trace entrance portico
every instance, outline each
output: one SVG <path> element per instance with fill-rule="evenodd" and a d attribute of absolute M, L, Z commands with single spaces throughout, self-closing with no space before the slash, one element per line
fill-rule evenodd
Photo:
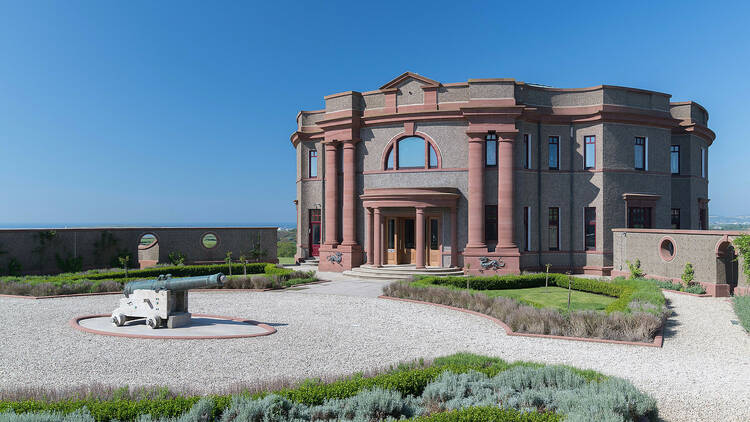
<path fill-rule="evenodd" d="M 366 213 L 366 249 L 367 264 L 377 267 L 387 264 L 414 264 L 418 270 L 429 266 L 443 266 L 442 253 L 449 247 L 452 266 L 457 262 L 457 228 L 456 209 L 459 196 L 457 189 L 451 188 L 391 188 L 389 189 L 365 189 L 361 197 Z M 443 211 L 447 211 L 450 216 L 450 239 L 443 239 Z"/>

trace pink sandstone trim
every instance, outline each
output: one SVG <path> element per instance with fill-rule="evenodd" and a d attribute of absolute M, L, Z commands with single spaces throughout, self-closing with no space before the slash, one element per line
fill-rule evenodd
<path fill-rule="evenodd" d="M 530 337 L 588 342 L 618 344 L 661 348 L 663 345 L 663 327 L 658 330 L 652 343 L 623 341 L 617 340 L 559 336 L 540 334 L 521 333 L 513 331 L 509 326 L 502 321 L 489 315 L 461 308 L 440 304 L 428 302 L 409 299 L 399 298 L 382 295 L 377 298 L 391 300 L 430 305 L 466 313 L 485 318 L 494 322 L 503 328 L 508 336 Z"/>
<path fill-rule="evenodd" d="M 88 333 L 118 337 L 161 340 L 165 339 L 174 340 L 192 340 L 215 339 L 230 339 L 255 337 L 271 335 L 278 331 L 267 324 L 252 320 L 223 316 L 204 314 L 192 314 L 193 316 L 227 320 L 245 323 L 257 326 L 266 330 L 264 333 L 222 336 L 148 336 L 133 334 L 105 332 L 84 327 L 79 324 L 81 320 L 90 318 L 107 317 L 111 315 L 105 314 L 78 316 L 69 321 L 70 326 L 78 330 Z"/>

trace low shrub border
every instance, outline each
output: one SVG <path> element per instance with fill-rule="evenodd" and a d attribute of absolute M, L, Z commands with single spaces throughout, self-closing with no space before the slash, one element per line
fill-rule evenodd
<path fill-rule="evenodd" d="M 501 321 L 509 332 L 538 336 L 551 336 L 555 338 L 581 338 L 620 341 L 630 344 L 634 342 L 659 346 L 662 328 L 670 312 L 666 307 L 666 299 L 658 287 L 643 280 L 617 280 L 613 282 L 570 277 L 572 289 L 609 295 L 619 298 L 607 306 L 606 312 L 596 311 L 574 311 L 566 312 L 530 306 L 514 299 L 503 297 L 491 297 L 481 292 L 485 290 L 499 290 L 511 288 L 536 287 L 544 285 L 545 273 L 532 275 L 479 277 L 425 277 L 413 282 L 394 282 L 384 288 L 384 296 L 439 304 L 485 314 Z M 568 276 L 557 274 L 549 274 L 550 284 L 567 287 Z"/>
<path fill-rule="evenodd" d="M 82 296 L 105 294 L 117 294 L 121 292 L 124 284 L 131 281 L 136 281 L 156 277 L 162 274 L 170 274 L 174 277 L 184 277 L 198 275 L 211 275 L 227 269 L 227 265 L 206 265 L 202 266 L 193 266 L 187 271 L 182 271 L 186 266 L 164 267 L 158 267 L 137 271 L 130 271 L 128 279 L 124 277 L 124 272 L 94 273 L 95 276 L 114 275 L 114 279 L 103 279 L 93 280 L 70 277 L 63 278 L 56 276 L 47 277 L 56 281 L 52 282 L 40 281 L 48 278 L 37 276 L 0 278 L 0 297 L 39 299 Z M 229 276 L 223 287 L 219 289 L 196 289 L 201 291 L 222 290 L 238 290 L 261 291 L 286 288 L 302 284 L 308 284 L 318 281 L 313 272 L 298 271 L 279 267 L 275 264 L 267 263 L 260 264 L 248 264 L 247 275 L 237 275 Z M 74 277 L 83 277 L 82 272 Z"/>
<path fill-rule="evenodd" d="M 613 340 L 581 337 L 559 336 L 554 335 L 525 333 L 521 332 L 516 332 L 501 320 L 486 314 L 462 308 L 430 302 L 393 297 L 382 295 L 378 298 L 383 299 L 408 302 L 441 307 L 444 308 L 467 313 L 488 319 L 501 326 L 505 331 L 508 336 L 514 336 L 538 338 L 558 339 L 576 341 L 605 343 L 631 345 L 662 348 L 663 344 L 663 336 L 661 328 L 657 331 L 652 343 L 629 341 Z"/>
<path fill-rule="evenodd" d="M 556 421 L 567 415 L 577 420 L 590 414 L 611 415 L 619 420 L 654 420 L 658 413 L 654 399 L 636 389 L 630 382 L 589 370 L 582 370 L 566 366 L 521 362 L 508 363 L 500 359 L 468 354 L 456 354 L 427 363 L 421 360 L 366 374 L 361 373 L 327 382 L 316 380 L 297 382 L 281 380 L 272 387 L 254 386 L 230 395 L 191 396 L 175 394 L 165 389 L 135 390 L 123 389 L 106 391 L 99 397 L 90 390 L 85 394 L 62 397 L 42 391 L 32 391 L 33 397 L 23 396 L 26 392 L 0 395 L 0 420 L 26 420 L 12 414 L 32 413 L 39 416 L 36 420 L 57 420 L 61 414 L 82 415 L 81 421 L 141 420 L 147 414 L 146 420 L 193 415 L 189 420 L 264 420 L 268 417 L 278 421 L 301 410 L 311 419 L 323 420 L 342 419 L 383 420 L 390 416 L 396 418 L 423 415 L 419 421 L 493 420 L 541 422 Z M 356 418 L 348 417 L 349 412 L 359 413 Z"/>

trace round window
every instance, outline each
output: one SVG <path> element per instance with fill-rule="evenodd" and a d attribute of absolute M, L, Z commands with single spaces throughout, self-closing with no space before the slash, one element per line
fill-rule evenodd
<path fill-rule="evenodd" d="M 675 254 L 675 246 L 674 241 L 670 238 L 663 238 L 660 244 L 660 248 L 659 252 L 662 259 L 666 261 L 670 261 L 674 258 Z"/>
<path fill-rule="evenodd" d="M 207 233 L 202 236 L 202 237 L 201 241 L 203 246 L 208 249 L 214 248 L 218 244 L 218 240 L 216 235 L 212 233 Z"/>
<path fill-rule="evenodd" d="M 142 249 L 146 249 L 150 247 L 155 243 L 157 242 L 157 239 L 155 235 L 151 233 L 147 233 L 142 236 L 139 241 L 139 248 Z"/>

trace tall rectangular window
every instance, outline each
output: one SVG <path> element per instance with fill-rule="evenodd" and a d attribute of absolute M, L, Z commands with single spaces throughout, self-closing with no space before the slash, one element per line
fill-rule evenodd
<path fill-rule="evenodd" d="M 317 177 L 317 150 L 310 150 L 309 152 L 308 163 L 308 176 L 309 178 L 313 178 Z"/>
<path fill-rule="evenodd" d="M 585 250 L 596 250 L 596 207 L 584 207 L 584 224 Z"/>
<path fill-rule="evenodd" d="M 596 136 L 584 136 L 584 142 L 585 146 L 584 153 L 585 169 L 592 169 L 596 168 Z"/>
<path fill-rule="evenodd" d="M 674 229 L 680 229 L 680 209 L 678 208 L 672 208 L 671 211 L 671 228 Z"/>
<path fill-rule="evenodd" d="M 708 220 L 707 209 L 705 208 L 700 208 L 699 213 L 699 221 L 700 227 L 699 225 L 700 230 L 708 230 Z"/>
<path fill-rule="evenodd" d="M 670 165 L 672 174 L 680 174 L 680 145 L 670 145 Z"/>
<path fill-rule="evenodd" d="M 559 170 L 559 136 L 550 136 L 548 140 L 549 160 L 549 170 Z"/>
<path fill-rule="evenodd" d="M 485 205 L 485 240 L 486 242 L 498 240 L 498 210 L 497 205 Z"/>
<path fill-rule="evenodd" d="M 646 156 L 646 143 L 644 137 L 636 137 L 634 145 L 634 168 L 637 170 L 645 170 Z"/>
<path fill-rule="evenodd" d="M 706 149 L 701 147 L 700 152 L 701 159 L 700 168 L 701 177 L 704 178 L 708 177 L 707 176 L 706 165 L 706 158 L 707 154 L 706 153 Z"/>
<path fill-rule="evenodd" d="M 530 207 L 523 207 L 523 216 L 524 238 L 524 251 L 531 251 L 530 239 L 531 241 L 530 224 Z"/>
<path fill-rule="evenodd" d="M 395 235 L 396 237 L 395 228 L 396 220 L 391 218 L 389 219 L 388 220 L 388 244 L 387 248 L 392 250 L 395 249 Z"/>
<path fill-rule="evenodd" d="M 485 141 L 485 163 L 487 167 L 492 167 L 497 165 L 498 153 L 498 139 L 496 133 L 487 133 Z"/>
<path fill-rule="evenodd" d="M 642 228 L 651 229 L 651 214 L 652 208 L 648 207 L 628 207 L 628 228 Z"/>
<path fill-rule="evenodd" d="M 524 134 L 523 137 L 523 168 L 528 169 L 532 168 L 531 163 L 531 138 L 529 134 Z"/>
<path fill-rule="evenodd" d="M 559 207 L 549 207 L 548 226 L 548 249 L 554 251 L 559 249 L 560 240 L 559 237 Z"/>

